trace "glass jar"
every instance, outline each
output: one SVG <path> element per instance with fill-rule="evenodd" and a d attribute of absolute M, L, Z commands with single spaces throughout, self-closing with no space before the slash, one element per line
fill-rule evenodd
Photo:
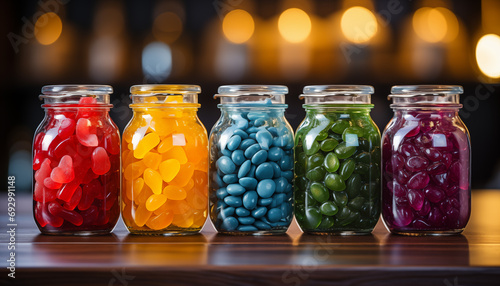
<path fill-rule="evenodd" d="M 304 232 L 314 234 L 326 234 L 349 235 L 368 234 L 372 231 L 380 216 L 380 182 L 381 168 L 380 131 L 370 117 L 370 110 L 374 107 L 371 103 L 371 95 L 374 91 L 373 87 L 360 85 L 321 85 L 319 86 L 306 86 L 300 98 L 305 100 L 306 116 L 296 132 L 295 147 L 295 213 L 298 224 Z"/>
<path fill-rule="evenodd" d="M 394 116 L 386 128 L 383 135 L 383 171 L 382 214 L 384 223 L 390 232 L 407 235 L 440 235 L 461 233 L 467 224 L 470 214 L 470 141 L 468 131 L 457 113 L 462 106 L 459 102 L 459 94 L 463 93 L 462 86 L 423 86 L 394 86 L 390 97 L 393 101 L 391 107 L 394 111 Z"/>
<path fill-rule="evenodd" d="M 195 85 L 135 85 L 130 88 L 132 103 L 133 117 L 125 129 L 123 135 L 122 167 L 123 173 L 122 216 L 127 229 L 134 234 L 182 235 L 199 233 L 206 220 L 208 204 L 208 141 L 206 129 L 198 118 L 197 111 L 200 106 L 198 98 L 201 88 Z"/>
<path fill-rule="evenodd" d="M 33 195 L 33 205 L 35 222 L 43 234 L 80 235 L 106 234 L 111 232 L 115 225 L 119 216 L 120 172 L 120 139 L 119 130 L 109 116 L 110 104 L 110 95 L 113 91 L 111 86 L 101 85 L 51 85 L 42 87 L 42 93 L 39 97 L 44 100 L 45 117 L 36 130 L 33 145 L 33 170 L 34 174 Z"/>
<path fill-rule="evenodd" d="M 217 231 L 228 234 L 251 234 L 256 235 L 285 233 L 292 220 L 293 140 L 293 132 L 284 114 L 286 108 L 285 95 L 289 92 L 286 86 L 266 85 L 230 85 L 220 87 L 214 98 L 220 98 L 221 102 L 218 106 L 221 111 L 221 116 L 212 129 L 210 136 L 210 217 Z"/>

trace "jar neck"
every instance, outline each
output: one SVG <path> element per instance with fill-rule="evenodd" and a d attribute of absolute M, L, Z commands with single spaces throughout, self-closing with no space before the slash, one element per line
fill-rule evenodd
<path fill-rule="evenodd" d="M 328 113 L 362 113 L 369 114 L 371 110 L 374 106 L 373 104 L 339 104 L 341 105 L 335 104 L 304 104 L 303 106 L 307 114 Z"/>
<path fill-rule="evenodd" d="M 223 104 L 219 104 L 218 107 L 222 113 L 232 114 L 236 113 L 249 112 L 259 112 L 275 114 L 283 114 L 288 106 L 289 105 L 283 104 L 266 105 L 256 104 L 233 104 L 227 105 Z"/>
<path fill-rule="evenodd" d="M 410 116 L 418 118 L 420 114 L 421 115 L 434 115 L 448 117 L 453 117 L 458 116 L 459 108 L 457 107 L 455 108 L 393 108 L 395 117 L 406 117 Z"/>
<path fill-rule="evenodd" d="M 56 114 L 72 112 L 85 111 L 83 110 L 88 111 L 100 113 L 108 113 L 109 111 L 113 106 L 109 104 L 109 105 L 100 104 L 94 105 L 67 104 L 44 104 L 42 106 L 46 112 L 47 113 Z"/>

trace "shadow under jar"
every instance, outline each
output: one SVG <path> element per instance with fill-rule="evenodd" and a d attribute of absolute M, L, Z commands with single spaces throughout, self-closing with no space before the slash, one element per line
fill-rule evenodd
<path fill-rule="evenodd" d="M 122 163 L 123 173 L 122 218 L 128 230 L 133 234 L 156 235 L 186 235 L 199 233 L 206 220 L 208 204 L 208 139 L 206 130 L 198 118 L 197 111 L 200 106 L 198 98 L 201 88 L 195 85 L 175 85 L 136 85 L 131 87 L 131 93 L 133 116 L 123 133 Z"/>
<path fill-rule="evenodd" d="M 109 95 L 113 92 L 112 87 L 103 85 L 52 85 L 43 87 L 40 98 L 44 100 L 45 117 L 36 131 L 33 146 L 33 203 L 35 222 L 42 233 L 47 234 L 72 235 L 89 235 L 110 233 L 116 224 L 120 212 L 118 199 L 120 192 L 120 143 L 119 130 L 109 116 L 109 111 L 112 106 L 109 102 Z"/>
<path fill-rule="evenodd" d="M 286 107 L 285 96 L 288 92 L 288 88 L 284 86 L 266 85 L 235 85 L 231 86 L 221 86 L 214 98 L 220 98 L 221 102 L 218 106 L 221 111 L 221 116 L 212 129 L 210 136 L 210 217 L 218 232 L 228 234 L 251 234 L 256 235 L 285 233 L 292 221 L 293 139 L 293 132 L 284 115 Z"/>
<path fill-rule="evenodd" d="M 426 86 L 393 86 L 390 97 L 393 101 L 391 107 L 394 111 L 394 116 L 383 133 L 383 172 L 382 217 L 387 228 L 393 233 L 407 235 L 438 235 L 457 234 L 463 231 L 469 219 L 471 194 L 470 183 L 471 174 L 470 167 L 471 158 L 469 132 L 457 114 L 460 108 L 459 95 L 464 92 L 461 86 L 451 86 L 430 85 Z"/>
<path fill-rule="evenodd" d="M 380 131 L 370 117 L 370 111 L 373 107 L 370 98 L 374 90 L 372 86 L 350 85 L 325 85 L 323 86 L 306 86 L 300 98 L 305 100 L 306 117 L 297 130 L 295 141 L 295 216 L 300 227 L 305 233 L 316 234 L 358 235 L 368 234 L 372 231 L 380 216 L 380 184 L 381 168 Z"/>

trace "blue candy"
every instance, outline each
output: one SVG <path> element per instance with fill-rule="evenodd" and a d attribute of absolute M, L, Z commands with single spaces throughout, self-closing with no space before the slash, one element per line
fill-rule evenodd
<path fill-rule="evenodd" d="M 246 216 L 247 217 L 239 217 L 238 220 L 241 224 L 246 225 L 250 225 L 254 223 L 255 222 L 255 218 Z"/>
<path fill-rule="evenodd" d="M 255 220 L 254 226 L 261 230 L 267 230 L 271 229 L 271 226 L 268 224 L 262 221 L 258 220 L 256 222 Z"/>
<path fill-rule="evenodd" d="M 271 208 L 267 213 L 267 217 L 270 222 L 277 222 L 281 219 L 281 215 L 282 213 L 280 208 Z"/>
<path fill-rule="evenodd" d="M 232 207 L 238 207 L 242 206 L 242 199 L 240 197 L 234 196 L 227 196 L 224 198 L 224 202 L 228 205 Z"/>
<path fill-rule="evenodd" d="M 288 182 L 292 182 L 294 176 L 293 171 L 283 171 L 285 172 L 281 172 L 281 176 L 285 178 Z"/>
<path fill-rule="evenodd" d="M 236 215 L 240 216 L 241 217 L 249 216 L 251 214 L 250 210 L 247 209 L 243 207 L 237 207 L 235 211 Z"/>
<path fill-rule="evenodd" d="M 273 177 L 271 177 L 275 179 L 280 177 L 282 172 L 281 171 L 280 167 L 279 166 L 276 162 L 269 162 L 271 165 L 273 169 Z"/>
<path fill-rule="evenodd" d="M 263 150 L 269 150 L 269 148 L 271 145 L 273 141 L 272 134 L 266 130 L 261 130 L 256 133 L 256 139 L 260 146 Z"/>
<path fill-rule="evenodd" d="M 242 137 L 238 135 L 233 135 L 229 140 L 227 143 L 226 148 L 231 151 L 232 151 L 236 150 L 239 146 L 242 140 Z"/>
<path fill-rule="evenodd" d="M 283 156 L 279 162 L 279 167 L 280 165 L 281 170 L 285 171 L 290 170 L 293 168 L 293 158 L 290 156 Z"/>
<path fill-rule="evenodd" d="M 226 188 L 221 188 L 217 190 L 216 193 L 217 198 L 219 198 L 221 200 L 225 198 L 228 194 Z"/>
<path fill-rule="evenodd" d="M 242 139 L 246 139 L 248 138 L 248 134 L 244 131 L 240 129 L 238 129 L 234 131 L 233 135 L 237 135 L 241 137 Z"/>
<path fill-rule="evenodd" d="M 224 175 L 222 179 L 225 182 L 223 183 L 229 184 L 236 183 L 238 180 L 238 178 L 236 174 L 231 174 L 227 175 Z"/>
<path fill-rule="evenodd" d="M 225 217 L 233 216 L 235 212 L 235 208 L 233 207 L 226 207 L 228 208 L 223 208 L 221 211 L 222 218 L 227 218 Z"/>
<path fill-rule="evenodd" d="M 223 219 L 222 228 L 226 230 L 231 231 L 235 230 L 238 226 L 239 224 L 237 219 L 231 216 L 229 217 L 225 217 L 227 218 Z"/>
<path fill-rule="evenodd" d="M 236 168 L 235 164 L 232 161 L 228 156 L 221 156 L 217 161 L 217 165 L 218 169 L 222 171 L 225 174 L 230 174 L 234 172 Z"/>
<path fill-rule="evenodd" d="M 257 186 L 257 192 L 261 198 L 269 198 L 274 194 L 276 187 L 276 185 L 274 181 L 270 179 L 266 179 L 261 181 L 260 181 Z"/>
<path fill-rule="evenodd" d="M 247 159 L 244 156 L 244 152 L 241 150 L 236 150 L 231 154 L 231 158 L 235 165 L 239 166 Z"/>
<path fill-rule="evenodd" d="M 245 193 L 246 189 L 242 186 L 238 184 L 231 184 L 226 187 L 227 193 L 228 193 L 233 196 L 239 196 Z"/>
<path fill-rule="evenodd" d="M 238 172 L 238 178 L 242 178 L 246 176 L 249 172 L 252 166 L 251 162 L 250 160 L 246 160 L 240 167 L 240 168 Z"/>
<path fill-rule="evenodd" d="M 240 231 L 244 231 L 246 232 L 253 231 L 257 231 L 259 230 L 255 227 L 250 225 L 243 225 L 236 228 Z"/>
<path fill-rule="evenodd" d="M 258 183 L 258 182 L 255 178 L 249 177 L 244 177 L 239 179 L 239 184 L 246 188 L 244 189 L 250 190 L 254 190 L 256 187 Z"/>
<path fill-rule="evenodd" d="M 258 200 L 258 195 L 256 191 L 247 191 L 243 196 L 243 201 L 242 199 L 243 205 L 244 207 L 249 210 L 252 210 L 256 208 Z"/>
<path fill-rule="evenodd" d="M 267 208 L 265 207 L 260 207 L 252 211 L 252 216 L 257 219 L 263 217 L 267 212 Z"/>
<path fill-rule="evenodd" d="M 258 180 L 270 179 L 273 178 L 274 173 L 273 166 L 268 162 L 260 164 L 257 168 L 256 166 L 255 175 Z"/>
<path fill-rule="evenodd" d="M 257 165 L 261 164 L 265 162 L 268 156 L 268 155 L 267 151 L 263 150 L 260 150 L 254 154 L 251 159 L 252 164 Z"/>
<path fill-rule="evenodd" d="M 248 139 L 244 139 L 240 144 L 240 150 L 245 150 L 250 146 L 257 143 L 256 140 L 249 138 Z"/>
<path fill-rule="evenodd" d="M 273 201 L 273 198 L 268 198 L 262 199 L 263 198 L 259 199 L 258 204 L 258 205 L 262 206 L 266 206 L 270 205 Z"/>
<path fill-rule="evenodd" d="M 288 184 L 287 179 L 286 179 L 282 177 L 279 178 L 274 180 L 275 184 L 276 184 L 276 188 L 275 192 L 278 193 L 282 193 L 286 191 L 286 188 Z"/>
<path fill-rule="evenodd" d="M 245 157 L 249 159 L 250 159 L 261 149 L 259 144 L 256 143 L 248 147 L 244 152 Z"/>
<path fill-rule="evenodd" d="M 255 126 L 259 127 L 264 125 L 266 124 L 266 120 L 262 119 L 263 118 L 259 118 L 254 121 L 254 126 Z"/>
<path fill-rule="evenodd" d="M 277 147 L 273 147 L 269 149 L 268 154 L 268 159 L 272 161 L 278 161 L 282 158 L 283 154 L 283 150 L 281 148 Z"/>

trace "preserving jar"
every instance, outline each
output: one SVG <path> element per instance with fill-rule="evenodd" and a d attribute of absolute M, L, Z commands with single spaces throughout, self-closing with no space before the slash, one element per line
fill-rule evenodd
<path fill-rule="evenodd" d="M 393 233 L 408 235 L 435 235 L 456 234 L 462 232 L 468 221 L 470 214 L 470 180 L 471 176 L 470 167 L 471 158 L 469 133 L 458 114 L 460 108 L 459 95 L 464 92 L 461 86 L 427 85 L 415 86 L 394 86 L 389 97 L 392 101 L 391 107 L 394 112 L 394 116 L 383 133 L 383 173 L 382 214 L 385 225 Z"/>
<path fill-rule="evenodd" d="M 381 172 L 380 163 L 381 157 L 379 129 L 371 119 L 370 112 L 373 107 L 371 103 L 371 95 L 374 91 L 373 87 L 360 85 L 319 85 L 305 87 L 300 98 L 305 100 L 306 117 L 297 130 L 295 141 L 295 214 L 298 224 L 305 233 L 348 235 L 368 234 L 372 231 L 380 216 L 380 180 Z"/>
<path fill-rule="evenodd" d="M 119 216 L 120 172 L 120 139 L 119 130 L 109 116 L 110 105 L 110 95 L 113 91 L 111 86 L 103 85 L 50 85 L 42 87 L 42 93 L 39 97 L 44 100 L 45 117 L 36 130 L 33 145 L 33 205 L 35 222 L 43 234 L 80 235 L 106 234 L 111 232 L 115 225 Z"/>
<path fill-rule="evenodd" d="M 293 172 L 293 132 L 285 117 L 285 96 L 288 92 L 288 87 L 273 85 L 230 85 L 220 87 L 214 98 L 220 98 L 221 116 L 212 129 L 210 137 L 210 217 L 217 231 L 228 234 L 277 234 L 286 232 L 292 220 Z"/>
<path fill-rule="evenodd" d="M 198 98 L 201 88 L 195 85 L 171 85 L 137 85 L 130 87 L 133 115 L 123 134 L 122 167 L 123 171 L 122 216 L 127 229 L 134 234 L 181 235 L 198 233 L 206 221 L 208 206 L 208 141 L 206 129 L 197 117 L 197 111 L 200 106 Z"/>

